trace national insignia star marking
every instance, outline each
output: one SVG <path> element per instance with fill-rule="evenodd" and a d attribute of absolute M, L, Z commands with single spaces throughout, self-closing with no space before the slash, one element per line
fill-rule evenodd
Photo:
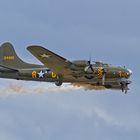
<path fill-rule="evenodd" d="M 50 58 L 51 56 L 52 55 L 43 54 L 39 56 L 43 57 L 41 58 Z"/>
<path fill-rule="evenodd" d="M 38 73 L 39 77 L 40 78 L 44 78 L 44 74 L 46 74 L 42 71 L 41 71 Z"/>

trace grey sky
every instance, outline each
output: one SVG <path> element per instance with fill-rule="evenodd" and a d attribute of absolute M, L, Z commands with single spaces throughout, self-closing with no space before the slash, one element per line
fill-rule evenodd
<path fill-rule="evenodd" d="M 68 88 L 64 91 L 46 83 L 30 82 L 18 82 L 0 79 L 1 88 L 0 107 L 0 139 L 5 140 L 28 140 L 32 139 L 37 140 L 39 139 L 44 140 L 48 139 L 55 140 L 69 140 L 86 139 L 91 140 L 95 139 L 102 140 L 116 140 L 121 139 L 125 140 L 140 139 L 140 114 L 139 110 L 140 102 L 139 73 L 140 31 L 140 7 L 140 1 L 136 0 L 95 0 L 42 0 L 23 0 L 25 1 L 14 0 L 10 1 L 6 0 L 0 0 L 0 43 L 7 41 L 13 43 L 18 54 L 21 57 L 28 62 L 39 63 L 33 56 L 26 51 L 27 45 L 36 44 L 42 45 L 71 60 L 78 59 L 88 59 L 91 55 L 93 60 L 102 60 L 117 65 L 125 65 L 133 70 L 132 85 L 128 95 L 124 95 L 117 91 L 85 91 L 81 89 L 77 90 L 77 89 L 72 90 Z M 29 91 L 24 94 L 19 94 L 11 92 L 8 94 L 11 82 L 18 86 L 27 87 L 27 89 L 36 87 L 44 89 L 48 87 L 55 90 L 55 92 L 47 89 L 45 94 L 36 94 Z"/>

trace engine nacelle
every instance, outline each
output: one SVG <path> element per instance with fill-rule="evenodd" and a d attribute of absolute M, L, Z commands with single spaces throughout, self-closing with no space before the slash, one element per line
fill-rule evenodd
<path fill-rule="evenodd" d="M 93 73 L 92 69 L 88 66 L 86 66 L 84 70 L 86 73 Z"/>
<path fill-rule="evenodd" d="M 88 65 L 88 61 L 84 60 L 79 60 L 71 62 L 76 66 L 81 67 L 86 67 Z"/>

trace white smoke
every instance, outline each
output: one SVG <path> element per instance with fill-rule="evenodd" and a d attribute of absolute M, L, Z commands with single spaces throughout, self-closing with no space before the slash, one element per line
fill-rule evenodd
<path fill-rule="evenodd" d="M 61 93 L 73 91 L 79 90 L 82 88 L 78 87 L 73 87 L 72 85 L 68 84 L 64 84 L 60 87 L 55 86 L 54 84 L 50 84 L 38 82 L 20 81 L 19 81 L 10 80 L 6 82 L 6 84 L 1 85 L 0 88 L 1 88 L 0 93 L 1 96 L 15 95 L 22 94 L 37 94 L 54 93 Z"/>
<path fill-rule="evenodd" d="M 107 89 L 103 86 L 98 86 L 90 84 L 80 83 L 75 83 L 71 84 L 75 87 L 82 88 L 85 90 L 104 90 Z"/>
<path fill-rule="evenodd" d="M 21 81 L 10 80 L 6 80 L 6 83 L 5 81 L 3 82 L 7 84 L 1 84 L 0 87 L 1 91 L 0 89 L 0 96 L 16 95 L 21 94 L 37 94 L 54 93 L 64 93 L 72 91 L 87 90 L 104 90 L 106 89 L 102 86 L 96 86 L 88 84 L 78 83 L 68 84 L 64 84 L 60 87 L 58 87 L 53 84 L 46 83 L 40 82 Z"/>

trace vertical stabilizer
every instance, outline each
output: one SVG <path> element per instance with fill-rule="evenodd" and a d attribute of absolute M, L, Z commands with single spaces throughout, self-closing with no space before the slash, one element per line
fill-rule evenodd
<path fill-rule="evenodd" d="M 26 63 L 19 58 L 16 53 L 12 44 L 7 42 L 3 44 L 0 46 L 0 65 L 6 67 L 14 69 L 18 69 L 29 68 L 38 67 L 38 65 L 35 65 Z"/>

